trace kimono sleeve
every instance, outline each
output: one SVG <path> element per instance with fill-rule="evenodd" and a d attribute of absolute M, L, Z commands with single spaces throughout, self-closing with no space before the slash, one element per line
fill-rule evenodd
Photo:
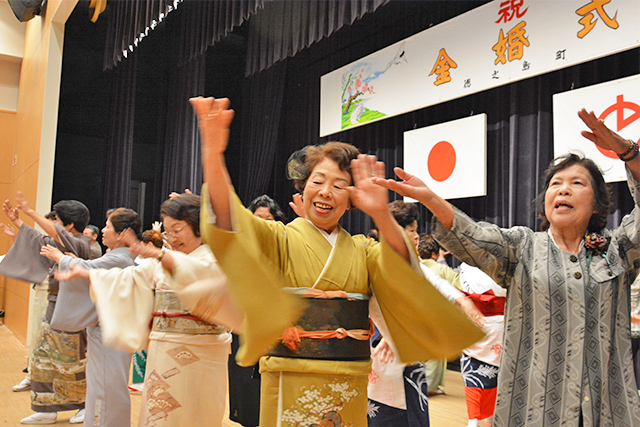
<path fill-rule="evenodd" d="M 274 263 L 265 260 L 263 251 L 264 243 L 260 241 L 254 222 L 260 220 L 241 213 L 244 209 L 237 197 L 232 197 L 232 222 L 234 231 L 229 232 L 216 227 L 208 198 L 208 191 L 206 185 L 202 188 L 201 232 L 205 241 L 210 247 L 227 277 L 230 292 L 233 300 L 244 315 L 244 319 L 240 336 L 240 346 L 236 358 L 239 365 L 248 366 L 256 363 L 258 359 L 273 347 L 284 330 L 295 322 L 303 312 L 304 306 L 302 300 L 283 292 L 285 281 Z"/>
<path fill-rule="evenodd" d="M 14 243 L 0 264 L 0 275 L 30 283 L 42 283 L 55 263 L 47 258 L 40 255 L 40 250 L 43 245 L 50 244 L 58 246 L 52 238 L 23 223 L 18 232 Z"/>
<path fill-rule="evenodd" d="M 207 246 L 205 253 L 201 256 L 194 256 L 173 251 L 172 255 L 174 262 L 174 273 L 170 275 L 167 271 L 165 280 L 167 285 L 177 292 L 179 298 L 189 311 L 200 318 L 212 324 L 221 324 L 240 334 L 242 330 L 243 313 L 233 301 L 227 283 L 227 279 Z"/>
<path fill-rule="evenodd" d="M 618 241 L 620 247 L 618 251 L 621 256 L 626 260 L 626 268 L 637 271 L 640 257 L 640 184 L 634 180 L 630 171 L 627 166 L 627 180 L 629 188 L 635 204 L 632 212 L 622 218 L 621 225 L 611 232 L 613 240 Z"/>
<path fill-rule="evenodd" d="M 426 280 L 421 271 L 416 271 L 383 240 L 380 245 L 372 245 L 367 251 L 367 263 L 370 282 L 388 331 L 397 348 L 400 359 L 405 363 L 410 363 L 435 359 L 448 358 L 459 354 L 464 349 L 482 338 L 483 334 L 460 310 L 451 303 Z"/>
<path fill-rule="evenodd" d="M 102 339 L 104 344 L 119 351 L 132 352 L 146 348 L 148 344 L 154 301 L 154 290 L 156 282 L 162 277 L 157 263 L 145 263 L 138 266 L 131 266 L 126 268 L 96 269 L 90 271 L 91 297 L 95 302 L 102 333 Z"/>
<path fill-rule="evenodd" d="M 84 259 L 91 259 L 91 254 L 89 241 L 91 240 L 87 236 L 81 235 L 76 236 L 71 233 L 58 224 L 54 224 L 57 233 L 65 252 L 71 252 L 79 258 Z"/>
<path fill-rule="evenodd" d="M 56 305 L 51 321 L 52 328 L 65 331 L 78 331 L 95 324 L 99 320 L 95 305 L 91 300 L 89 290 L 90 283 L 82 278 L 77 280 L 61 282 Z M 93 260 L 78 259 L 67 256 L 62 257 L 59 263 L 60 270 L 67 270 L 71 266 L 75 265 L 90 269 L 105 268 L 122 268 L 132 265 L 133 261 L 129 254 L 128 249 L 120 250 L 120 248 L 112 251 L 100 258 Z"/>
<path fill-rule="evenodd" d="M 498 284 L 503 287 L 508 287 L 519 259 L 520 250 L 532 236 L 533 231 L 525 227 L 515 227 L 508 229 L 504 229 L 492 224 L 474 221 L 454 206 L 454 219 L 452 229 L 448 230 L 434 217 L 432 225 L 433 234 L 440 244 L 463 262 L 479 268 L 487 274 Z"/>

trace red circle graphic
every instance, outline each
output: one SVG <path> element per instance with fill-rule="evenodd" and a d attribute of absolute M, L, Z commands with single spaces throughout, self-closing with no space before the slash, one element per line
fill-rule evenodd
<path fill-rule="evenodd" d="M 456 164 L 456 155 L 454 147 L 448 141 L 440 141 L 434 145 L 429 154 L 428 159 L 428 170 L 430 175 L 435 181 L 442 182 L 448 179 L 454 171 Z"/>

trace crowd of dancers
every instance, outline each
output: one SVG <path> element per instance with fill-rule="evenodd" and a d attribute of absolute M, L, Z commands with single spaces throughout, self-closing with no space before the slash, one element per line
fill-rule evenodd
<path fill-rule="evenodd" d="M 640 401 L 632 361 L 631 323 L 640 319 L 630 308 L 631 288 L 640 266 L 640 220 L 637 205 L 615 230 L 605 228 L 612 203 L 600 169 L 590 160 L 573 153 L 554 159 L 547 170 L 538 206 L 543 232 L 519 226 L 505 229 L 469 218 L 401 168 L 394 169 L 399 180 L 385 179 L 383 164 L 349 144 L 333 142 L 303 148 L 290 157 L 286 171 L 299 193 L 290 205 L 298 217 L 285 224 L 281 209 L 267 196 L 260 196 L 246 209 L 235 194 L 224 160 L 233 113 L 227 99 L 195 98 L 191 101 L 201 129 L 204 182 L 201 195 L 173 193 L 161 206 L 160 224 L 142 234 L 140 216 L 130 208 L 109 209 L 101 237 L 107 252 L 102 255 L 96 226 L 89 226 L 89 210 L 75 199 L 58 202 L 46 218 L 34 211 L 21 193 L 2 207 L 13 226 L 1 226 L 15 241 L 0 263 L 0 274 L 34 284 L 44 301 L 32 313 L 38 326 L 31 334 L 28 375 L 14 390 L 30 390 L 33 414 L 23 419 L 22 424 L 54 424 L 59 411 L 77 410 L 70 422 L 94 426 L 129 426 L 131 413 L 128 382 L 134 352 L 134 377 L 144 371 L 139 426 L 221 426 L 228 395 L 231 418 L 247 426 L 279 427 L 350 426 L 429 426 L 428 396 L 441 393 L 446 360 L 460 354 L 470 427 L 489 420 L 495 426 L 640 426 Z M 603 149 L 614 151 L 627 166 L 629 187 L 636 203 L 640 198 L 640 162 L 638 145 L 619 136 L 585 109 L 577 113 L 589 129 L 581 134 Z M 338 224 L 345 212 L 356 207 L 374 219 L 377 234 L 351 235 Z M 433 213 L 432 235 L 418 235 L 416 205 L 389 201 L 388 189 L 418 201 Z M 458 272 L 439 262 L 444 247 L 462 262 Z M 22 221 L 24 215 L 40 226 L 44 234 Z M 633 336 L 633 351 L 638 353 L 638 338 Z"/>

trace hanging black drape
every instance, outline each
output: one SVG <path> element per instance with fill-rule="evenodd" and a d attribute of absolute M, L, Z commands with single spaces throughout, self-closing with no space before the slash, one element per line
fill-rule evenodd
<path fill-rule="evenodd" d="M 171 191 L 182 192 L 187 188 L 198 194 L 202 183 L 202 174 L 200 140 L 196 117 L 189 103 L 189 98 L 202 95 L 204 91 L 205 56 L 201 55 L 182 66 L 175 67 L 170 72 L 169 83 L 169 92 L 167 98 L 167 108 L 165 142 L 161 192 L 166 197 Z"/>
<path fill-rule="evenodd" d="M 107 154 L 105 165 L 104 181 L 104 196 L 102 213 L 111 208 L 118 207 L 130 207 L 131 173 L 132 162 L 136 91 L 136 73 L 137 55 L 133 54 L 128 60 L 115 70 Z"/>
<path fill-rule="evenodd" d="M 179 57 L 179 63 L 183 64 L 198 56 L 202 55 L 207 48 L 229 33 L 261 8 L 266 0 L 122 0 L 108 2 L 108 16 L 109 21 L 105 45 L 104 70 L 113 68 L 162 22 L 168 14 L 177 8 L 184 9 L 184 20 L 180 26 L 181 38 Z"/>
<path fill-rule="evenodd" d="M 145 37 L 171 12 L 176 9 L 182 0 L 128 0 L 124 1 L 108 1 L 108 26 L 105 44 L 104 69 L 113 69 L 124 57 L 132 52 L 140 40 Z"/>
<path fill-rule="evenodd" d="M 283 154 L 277 151 L 281 116 L 283 111 L 282 104 L 286 80 L 286 60 L 281 62 L 249 79 L 245 89 L 247 93 L 244 97 L 242 128 L 242 140 L 246 142 L 243 157 L 247 170 L 252 172 L 248 175 L 242 175 L 238 193 L 242 200 L 247 204 L 256 197 L 266 193 L 272 196 L 273 189 L 269 185 L 276 157 Z M 256 102 L 257 99 L 263 100 L 267 102 Z"/>
<path fill-rule="evenodd" d="M 264 9 L 249 20 L 249 32 L 246 75 L 248 76 L 265 69 L 285 58 L 292 57 L 302 50 L 330 35 L 344 26 L 349 25 L 366 14 L 374 11 L 390 0 L 326 0 L 304 1 L 290 0 L 286 1 L 274 1 L 264 5 Z"/>

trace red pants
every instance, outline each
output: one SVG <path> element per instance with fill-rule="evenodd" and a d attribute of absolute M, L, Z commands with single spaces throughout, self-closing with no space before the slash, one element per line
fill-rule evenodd
<path fill-rule="evenodd" d="M 476 419 L 480 420 L 488 418 L 492 416 L 494 411 L 497 393 L 497 388 L 485 389 L 470 387 L 465 387 L 465 393 L 467 406 L 468 416 L 469 419 Z"/>

